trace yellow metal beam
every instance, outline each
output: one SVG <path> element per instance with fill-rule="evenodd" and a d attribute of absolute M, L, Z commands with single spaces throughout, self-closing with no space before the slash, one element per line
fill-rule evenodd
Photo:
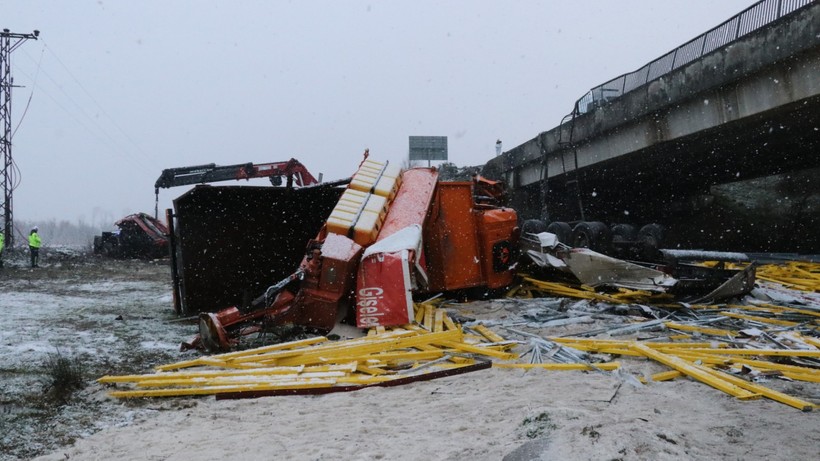
<path fill-rule="evenodd" d="M 805 374 L 815 374 L 820 376 L 820 369 L 811 368 L 793 365 L 782 364 L 764 360 L 758 360 L 748 359 L 741 357 L 729 357 L 727 363 L 732 363 L 746 365 L 752 368 L 768 370 L 773 370 L 786 371 Z"/>
<path fill-rule="evenodd" d="M 424 305 L 425 309 L 423 320 L 423 326 L 429 330 L 433 332 L 434 314 L 435 308 L 430 305 Z"/>
<path fill-rule="evenodd" d="M 444 312 L 440 309 L 435 309 L 434 316 L 432 332 L 437 332 L 444 331 Z"/>
<path fill-rule="evenodd" d="M 257 391 L 283 389 L 306 389 L 311 388 L 332 387 L 337 381 L 330 379 L 326 380 L 318 380 L 296 384 L 243 385 L 231 386 L 211 386 L 192 388 L 156 389 L 116 391 L 109 392 L 110 396 L 121 398 L 156 397 L 181 396 L 204 395 L 210 395 L 224 393 Z"/>
<path fill-rule="evenodd" d="M 750 392 L 731 383 L 726 380 L 722 380 L 679 358 L 656 350 L 639 343 L 634 343 L 629 347 L 634 350 L 640 352 L 645 356 L 670 367 L 717 389 L 741 399 L 750 399 L 759 398 L 761 395 Z"/>
<path fill-rule="evenodd" d="M 651 379 L 658 382 L 667 381 L 675 379 L 685 375 L 681 372 L 676 370 L 669 370 L 671 371 L 662 372 L 651 375 Z"/>
<path fill-rule="evenodd" d="M 775 319 L 763 317 L 741 314 L 729 312 L 718 312 L 719 315 L 727 317 L 754 321 L 773 325 L 784 326 L 796 326 L 801 324 L 797 322 L 795 322 Z"/>
<path fill-rule="evenodd" d="M 779 309 L 786 312 L 793 312 L 813 316 L 820 317 L 820 312 L 806 309 L 794 308 L 795 307 L 778 306 L 771 304 L 765 303 L 760 306 L 775 309 Z"/>
<path fill-rule="evenodd" d="M 782 375 L 788 378 L 801 381 L 810 382 L 820 383 L 820 374 L 811 374 L 797 373 L 789 371 L 782 371 Z"/>
<path fill-rule="evenodd" d="M 417 338 L 425 335 L 415 331 L 403 330 L 392 330 L 384 334 L 342 341 L 330 342 L 310 347 L 297 350 L 287 350 L 270 352 L 248 356 L 232 360 L 241 360 L 245 362 L 256 362 L 271 365 L 282 365 L 276 362 L 283 360 L 288 360 L 308 354 L 320 355 L 324 353 L 331 354 L 337 354 L 342 351 L 346 351 L 360 347 L 371 346 L 370 349 L 377 350 L 382 350 L 377 346 L 391 343 L 393 341 L 400 341 L 404 338 Z"/>
<path fill-rule="evenodd" d="M 731 330 L 711 328 L 682 324 L 674 322 L 665 322 L 664 325 L 668 328 L 681 331 L 697 332 L 703 334 L 718 336 L 730 336 L 732 337 L 737 336 L 737 332 Z"/>
<path fill-rule="evenodd" d="M 376 340 L 371 340 L 365 343 L 347 345 L 341 344 L 334 348 L 327 348 L 319 350 L 307 350 L 298 356 L 286 357 L 277 361 L 278 366 L 292 366 L 302 364 L 323 363 L 343 357 L 354 355 L 362 355 L 377 352 L 408 348 L 419 345 L 434 344 L 439 341 L 452 341 L 457 343 L 462 337 L 462 333 L 456 330 L 442 332 L 419 334 L 403 338 Z"/>
<path fill-rule="evenodd" d="M 472 353 L 493 357 L 505 360 L 510 360 L 518 358 L 518 354 L 503 352 L 486 347 L 474 346 L 450 340 L 433 341 L 431 343 L 462 351 Z"/>
<path fill-rule="evenodd" d="M 416 304 L 414 305 L 415 311 L 415 318 L 414 316 L 415 323 L 420 324 L 422 323 L 426 310 L 425 304 Z"/>
<path fill-rule="evenodd" d="M 445 315 L 443 319 L 444 323 L 445 326 L 447 330 L 455 330 L 460 329 L 452 320 L 449 316 Z"/>
<path fill-rule="evenodd" d="M 780 356 L 799 357 L 820 358 L 820 350 L 797 350 L 775 349 L 737 349 L 727 348 L 723 349 L 705 348 L 692 348 L 687 351 L 698 354 L 733 355 L 766 356 Z"/>
<path fill-rule="evenodd" d="M 736 386 L 744 389 L 755 394 L 764 396 L 768 398 L 804 411 L 811 411 L 815 405 L 809 402 L 805 401 L 757 384 L 751 383 L 742 379 L 723 372 L 698 365 L 693 366 L 717 378 L 728 382 Z"/>
<path fill-rule="evenodd" d="M 505 341 L 505 339 L 485 326 L 480 324 L 475 325 L 471 328 L 479 333 L 491 342 L 501 342 Z"/>

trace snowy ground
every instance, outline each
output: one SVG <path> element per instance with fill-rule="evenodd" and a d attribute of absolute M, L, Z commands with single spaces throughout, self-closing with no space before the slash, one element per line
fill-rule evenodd
<path fill-rule="evenodd" d="M 142 372 L 155 365 L 179 359 L 179 341 L 193 334 L 192 326 L 177 321 L 171 305 L 170 278 L 167 262 L 108 261 L 64 249 L 59 251 L 44 249 L 39 269 L 28 268 L 27 254 L 4 255 L 5 268 L 0 271 L 0 311 L 3 317 L 0 332 L 0 460 L 26 459 L 46 452 L 107 427 L 124 424 L 148 410 L 140 403 L 132 405 L 106 398 L 97 385 L 93 384 L 79 392 L 65 405 L 57 405 L 47 395 L 50 383 L 46 362 L 58 356 L 79 360 L 83 365 L 89 382 L 106 373 Z"/>
<path fill-rule="evenodd" d="M 820 412 L 805 413 L 767 399 L 742 402 L 702 384 L 685 379 L 636 386 L 633 376 L 646 376 L 665 368 L 645 360 L 619 359 L 626 369 L 619 373 L 494 369 L 394 387 L 315 396 L 284 396 L 247 400 L 216 400 L 212 397 L 115 400 L 94 379 L 102 375 L 150 372 L 154 365 L 181 360 L 198 354 L 179 352 L 179 342 L 190 339 L 196 327 L 176 320 L 171 305 L 169 270 L 165 262 L 106 261 L 77 254 L 44 255 L 42 269 L 29 270 L 22 258 L 7 263 L 0 277 L 0 304 L 4 318 L 0 332 L 0 461 L 36 458 L 42 460 L 187 460 L 191 459 L 402 460 L 486 460 L 583 459 L 610 460 L 817 459 L 820 454 Z M 459 306 L 451 314 L 488 321 L 500 332 L 502 324 L 543 335 L 564 335 L 601 326 L 599 321 L 544 329 L 530 322 L 542 306 L 556 308 L 585 307 L 572 300 L 541 299 L 529 301 L 478 302 Z M 61 406 L 44 398 L 49 378 L 42 364 L 56 354 L 79 358 L 87 365 L 87 386 Z M 820 385 L 774 381 L 766 384 L 804 399 L 820 402 Z"/>

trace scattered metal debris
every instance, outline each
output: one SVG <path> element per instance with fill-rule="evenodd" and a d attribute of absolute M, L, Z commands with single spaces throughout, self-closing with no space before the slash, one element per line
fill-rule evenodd
<path fill-rule="evenodd" d="M 213 394 L 220 398 L 239 398 L 302 393 L 322 393 L 355 390 L 370 386 L 386 386 L 474 371 L 489 367 L 558 370 L 615 371 L 623 382 L 648 381 L 625 370 L 621 362 L 609 360 L 613 357 L 649 358 L 673 369 L 650 376 L 651 381 L 662 382 L 686 375 L 744 401 L 765 397 L 807 412 L 813 410 L 817 404 L 761 385 L 763 380 L 776 378 L 817 383 L 820 379 L 820 297 L 805 293 L 812 302 L 798 306 L 778 305 L 756 298 L 745 298 L 747 304 L 642 306 L 645 320 L 596 330 L 594 339 L 578 334 L 568 337 L 544 337 L 506 325 L 520 323 L 516 317 L 496 324 L 521 340 L 506 339 L 477 320 L 458 325 L 440 306 L 446 302 L 439 298 L 415 305 L 413 323 L 400 327 L 374 327 L 365 337 L 333 342 L 320 337 L 217 355 L 161 366 L 155 374 L 102 377 L 99 382 L 131 388 L 111 392 L 112 396 L 123 398 Z M 587 317 L 592 305 L 573 304 L 565 311 L 566 319 Z M 806 284 L 815 279 L 820 267 L 810 267 L 802 278 L 788 277 L 795 283 Z M 642 338 L 618 340 L 611 336 L 641 332 Z M 545 303 L 542 309 L 555 315 L 555 304 Z M 613 307 L 605 303 L 600 303 L 601 312 Z M 603 318 L 616 318 L 619 314 L 604 314 Z M 650 331 L 660 334 L 646 337 Z"/>

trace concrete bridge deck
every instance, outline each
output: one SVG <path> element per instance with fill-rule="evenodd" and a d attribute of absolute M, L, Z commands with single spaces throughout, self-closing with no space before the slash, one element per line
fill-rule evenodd
<path fill-rule="evenodd" d="M 613 99 L 580 100 L 571 116 L 558 126 L 488 162 L 484 169 L 485 176 L 504 179 L 511 191 L 511 204 L 526 218 L 540 218 L 549 221 L 660 222 L 668 227 L 669 234 L 681 245 L 752 251 L 792 251 L 808 253 L 820 252 L 820 130 L 820 2 L 814 1 L 627 93 Z M 749 8 L 768 8 L 769 0 Z"/>

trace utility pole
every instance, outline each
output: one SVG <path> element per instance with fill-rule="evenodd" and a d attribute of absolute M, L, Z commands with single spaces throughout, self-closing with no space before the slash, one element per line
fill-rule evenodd
<path fill-rule="evenodd" d="M 11 75 L 10 54 L 28 39 L 36 40 L 39 35 L 39 30 L 34 30 L 32 34 L 24 34 L 12 33 L 7 29 L 3 29 L 0 33 L 0 119 L 2 123 L 2 138 L 0 138 L 0 149 L 3 159 L 2 175 L 0 181 L 3 191 L 3 228 L 6 246 L 12 248 L 14 241 L 13 214 L 13 190 L 16 185 L 14 181 L 14 169 L 12 153 L 11 92 L 13 85 L 13 79 Z"/>

